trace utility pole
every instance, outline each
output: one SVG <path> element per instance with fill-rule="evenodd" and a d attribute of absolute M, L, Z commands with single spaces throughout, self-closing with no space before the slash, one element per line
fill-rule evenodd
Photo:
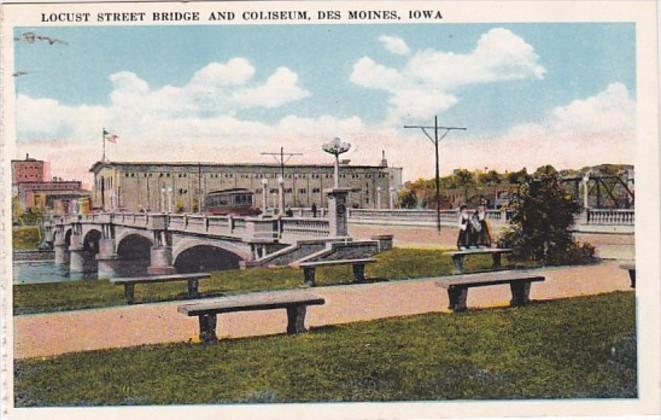
<path fill-rule="evenodd" d="M 284 147 L 280 147 L 280 152 L 262 152 L 261 155 L 268 155 L 273 156 L 280 165 L 281 172 L 281 176 L 284 180 L 284 172 L 285 164 L 294 156 L 300 156 L 304 153 L 284 153 Z"/>
<path fill-rule="evenodd" d="M 275 152 L 262 152 L 261 155 L 268 155 L 273 156 L 280 165 L 280 178 L 278 179 L 279 189 L 279 211 L 280 215 L 283 215 L 285 210 L 285 187 L 284 189 L 285 172 L 284 174 L 285 164 L 294 156 L 299 156 L 304 154 L 302 153 L 284 153 L 284 147 L 281 147 L 279 153 Z"/>
<path fill-rule="evenodd" d="M 440 141 L 446 137 L 451 130 L 466 130 L 466 127 L 454 127 L 438 126 L 438 117 L 434 116 L 434 126 L 406 125 L 403 128 L 416 128 L 421 130 L 430 141 L 434 144 L 435 150 L 435 186 L 436 192 L 435 196 L 436 202 L 437 218 L 437 229 L 440 234 L 441 230 L 440 209 L 440 186 L 439 163 L 439 150 L 438 146 Z M 434 135 L 433 137 L 426 131 L 433 129 L 434 131 Z M 442 131 L 442 134 L 439 138 L 439 131 Z"/>

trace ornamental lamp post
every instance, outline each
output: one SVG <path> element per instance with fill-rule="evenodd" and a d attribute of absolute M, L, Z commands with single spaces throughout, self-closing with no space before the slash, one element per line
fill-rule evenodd
<path fill-rule="evenodd" d="M 584 201 L 583 205 L 586 212 L 589 206 L 589 191 L 588 184 L 590 177 L 590 171 L 587 171 L 584 175 L 582 179 L 583 183 L 583 195 Z"/>
<path fill-rule="evenodd" d="M 268 207 L 267 198 L 268 200 L 268 179 L 264 178 L 261 179 L 262 189 L 262 215 L 266 215 Z"/>
<path fill-rule="evenodd" d="M 339 137 L 335 137 L 333 141 L 326 143 L 322 145 L 322 149 L 326 152 L 335 156 L 334 175 L 334 188 L 339 188 L 339 155 L 346 152 L 351 148 L 351 144 L 346 142 L 342 142 Z"/>
<path fill-rule="evenodd" d="M 279 192 L 278 201 L 278 207 L 279 215 L 284 215 L 285 211 L 285 206 L 284 185 L 284 179 L 281 175 L 278 178 L 278 194 Z"/>
<path fill-rule="evenodd" d="M 348 235 L 347 210 L 346 206 L 347 196 L 350 190 L 347 188 L 339 188 L 339 155 L 348 151 L 351 147 L 350 143 L 342 142 L 340 138 L 336 137 L 333 141 L 322 145 L 322 149 L 326 152 L 335 156 L 334 177 L 334 188 L 326 191 L 327 196 L 328 208 L 329 231 L 331 236 L 339 238 L 346 238 Z"/>

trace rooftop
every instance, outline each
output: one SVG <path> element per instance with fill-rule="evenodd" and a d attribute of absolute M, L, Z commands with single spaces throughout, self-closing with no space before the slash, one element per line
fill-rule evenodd
<path fill-rule="evenodd" d="M 131 166 L 164 166 L 173 167 L 177 166 L 194 167 L 215 167 L 238 168 L 271 168 L 275 169 L 280 168 L 280 164 L 276 163 L 226 163 L 204 162 L 162 162 L 148 161 L 130 162 L 106 161 L 108 162 L 96 161 L 90 169 L 90 172 L 96 172 L 104 167 Z M 333 168 L 333 164 L 287 164 L 284 168 Z M 385 167 L 378 165 L 341 165 L 359 169 L 381 169 Z"/>

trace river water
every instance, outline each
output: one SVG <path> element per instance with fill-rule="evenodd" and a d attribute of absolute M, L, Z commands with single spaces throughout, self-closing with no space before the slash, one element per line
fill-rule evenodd
<path fill-rule="evenodd" d="M 80 273 L 73 273 L 69 272 L 68 264 L 56 264 L 51 260 L 43 261 L 13 261 L 13 284 L 20 284 L 49 283 L 58 282 L 98 280 L 96 261 L 86 262 L 84 272 Z M 137 276 L 147 274 L 148 260 L 131 260 L 118 265 L 116 277 L 122 277 Z"/>

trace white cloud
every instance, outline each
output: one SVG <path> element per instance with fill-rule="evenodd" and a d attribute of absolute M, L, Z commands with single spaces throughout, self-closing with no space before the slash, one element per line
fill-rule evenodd
<path fill-rule="evenodd" d="M 152 90 L 147 83 L 134 73 L 125 71 L 113 74 L 109 77 L 114 86 L 111 95 L 112 107 L 120 114 L 128 114 L 132 119 L 155 115 L 171 118 L 190 117 L 205 117 L 222 113 L 232 114 L 241 109 L 258 108 L 273 108 L 307 97 L 310 93 L 298 85 L 298 75 L 285 67 L 280 67 L 263 82 L 254 82 L 255 68 L 245 58 L 234 58 L 224 63 L 211 63 L 196 72 L 188 83 L 182 86 L 164 86 L 159 89 Z"/>
<path fill-rule="evenodd" d="M 394 54 L 401 55 L 405 55 L 409 54 L 410 50 L 408 46 L 404 40 L 398 37 L 394 36 L 383 35 L 379 37 L 379 40 L 387 50 Z"/>
<path fill-rule="evenodd" d="M 566 105 L 553 108 L 542 120 L 516 125 L 497 138 L 461 138 L 457 136 L 444 140 L 442 164 L 444 168 L 455 168 L 459 167 L 480 168 L 487 167 L 498 170 L 526 168 L 533 170 L 544 164 L 550 164 L 559 169 L 566 168 L 579 168 L 583 166 L 605 163 L 633 163 L 636 137 L 635 125 L 636 117 L 636 105 L 625 86 L 620 83 L 612 83 L 602 91 L 588 98 L 575 100 Z"/>
<path fill-rule="evenodd" d="M 400 72 L 394 69 L 378 64 L 368 57 L 363 57 L 353 64 L 353 70 L 350 79 L 353 83 L 364 87 L 384 90 L 394 92 L 404 83 L 404 79 Z"/>
<path fill-rule="evenodd" d="M 425 119 L 444 111 L 455 104 L 457 100 L 453 92 L 462 86 L 481 83 L 543 78 L 545 71 L 533 47 L 509 30 L 501 28 L 494 28 L 482 35 L 473 50 L 465 55 L 429 49 L 416 52 L 400 69 L 391 68 L 377 63 L 368 57 L 363 57 L 354 64 L 350 80 L 359 86 L 387 91 L 392 95 L 389 101 L 388 122 L 397 125 L 403 118 L 418 119 Z"/>
<path fill-rule="evenodd" d="M 232 102 L 240 106 L 245 107 L 261 106 L 267 108 L 274 108 L 289 102 L 305 98 L 311 94 L 298 86 L 298 75 L 285 67 L 279 67 L 274 74 L 269 77 L 263 85 L 235 92 L 232 97 Z"/>

